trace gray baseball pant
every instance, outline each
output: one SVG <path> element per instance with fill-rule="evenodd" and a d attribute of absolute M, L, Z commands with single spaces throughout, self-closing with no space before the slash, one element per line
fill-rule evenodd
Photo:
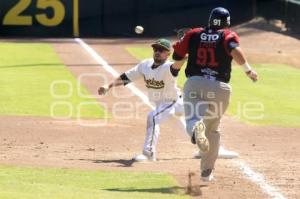
<path fill-rule="evenodd" d="M 215 162 L 218 156 L 218 153 L 220 141 L 220 133 L 219 129 L 220 121 L 222 116 L 225 112 L 229 104 L 231 91 L 232 90 L 230 85 L 226 83 L 218 81 L 206 79 L 200 76 L 192 76 L 187 79 L 184 86 L 184 105 L 186 124 L 186 129 L 189 135 L 193 137 L 193 129 L 196 122 L 200 120 L 204 122 L 206 129 L 205 134 L 209 141 L 210 147 L 209 151 L 203 154 L 201 160 L 201 170 L 214 169 Z"/>

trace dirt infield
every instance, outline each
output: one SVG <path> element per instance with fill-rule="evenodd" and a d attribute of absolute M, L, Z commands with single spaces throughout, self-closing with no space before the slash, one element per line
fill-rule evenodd
<path fill-rule="evenodd" d="M 237 31 L 239 35 L 241 40 L 241 44 L 243 48 L 247 53 L 247 59 L 252 63 L 276 63 L 287 64 L 295 67 L 300 69 L 300 59 L 299 54 L 300 44 L 299 39 L 299 35 L 294 35 L 297 37 L 292 37 L 288 36 L 289 33 L 282 31 L 281 28 L 266 22 L 263 19 L 260 18 L 252 20 L 252 21 L 233 28 L 233 29 Z"/>
<path fill-rule="evenodd" d="M 255 170 L 263 175 L 268 183 L 277 188 L 286 198 L 297 198 L 300 194 L 300 145 L 300 128 L 289 128 L 248 126 L 227 116 L 223 119 L 222 128 L 222 142 L 229 149 L 240 152 L 240 158 L 235 160 L 217 160 L 215 175 L 216 180 L 210 184 L 199 182 L 199 160 L 191 158 L 196 148 L 191 144 L 180 123 L 175 117 L 171 119 L 162 125 L 158 148 L 158 163 L 138 164 L 131 161 L 132 156 L 141 152 L 145 133 L 146 117 L 149 107 L 143 105 L 138 97 L 134 96 L 123 100 L 125 102 L 137 102 L 139 106 L 138 111 L 139 117 L 134 120 L 113 118 L 108 121 L 107 125 L 99 127 L 79 126 L 76 120 L 59 121 L 48 118 L 26 117 L 13 117 L 1 116 L 0 123 L 1 140 L 0 141 L 0 164 L 72 168 L 137 171 L 153 171 L 170 173 L 175 176 L 183 187 L 188 185 L 188 172 L 196 173 L 191 182 L 200 189 L 198 198 L 266 198 L 270 197 L 260 189 L 258 185 L 246 179 L 236 164 L 240 161 L 245 162 Z M 236 28 L 240 32 L 242 46 L 246 52 L 251 63 L 284 63 L 299 67 L 300 57 L 296 55 L 300 48 L 299 40 L 277 33 L 260 30 L 248 26 Z M 116 70 L 120 73 L 139 62 L 124 49 L 129 43 L 134 43 L 147 46 L 153 40 L 105 39 L 87 39 L 86 42 L 94 49 Z M 112 76 L 96 63 L 89 54 L 85 51 L 73 40 L 63 40 L 59 42 L 52 42 L 55 49 L 60 57 L 74 75 L 78 77 L 83 74 L 104 74 L 111 80 Z M 97 89 L 103 82 L 98 78 L 82 78 L 82 82 L 92 94 L 96 95 Z M 113 106 L 119 99 L 110 94 L 98 100 L 107 105 L 108 111 L 112 112 Z M 118 93 L 125 95 L 130 95 L 129 89 L 121 87 L 117 89 Z M 145 91 L 141 82 L 137 82 L 137 87 Z M 96 121 L 85 121 L 91 123 Z M 119 113 L 124 115 L 129 113 Z"/>

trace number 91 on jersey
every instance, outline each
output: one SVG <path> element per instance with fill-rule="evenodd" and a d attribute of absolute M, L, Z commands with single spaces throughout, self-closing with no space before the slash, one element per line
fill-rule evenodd
<path fill-rule="evenodd" d="M 78 12 L 78 0 L 0 0 L 0 13 L 1 27 L 0 34 L 4 36 L 43 36 L 47 37 L 60 36 L 72 36 L 76 35 L 78 31 L 74 27 L 75 23 L 74 22 L 78 21 L 78 15 L 75 13 Z"/>

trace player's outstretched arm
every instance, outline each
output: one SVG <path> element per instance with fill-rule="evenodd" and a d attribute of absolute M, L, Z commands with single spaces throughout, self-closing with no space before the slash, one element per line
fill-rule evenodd
<path fill-rule="evenodd" d="M 116 87 L 122 85 L 126 85 L 131 82 L 131 81 L 126 74 L 127 73 L 123 73 L 123 74 L 119 76 L 119 77 L 109 84 L 107 85 L 101 86 L 98 90 L 98 94 L 101 95 L 105 95 L 112 87 Z"/>
<path fill-rule="evenodd" d="M 99 87 L 98 92 L 99 95 L 105 95 L 112 87 L 116 87 L 122 85 L 124 85 L 124 81 L 120 78 L 122 77 L 118 77 L 118 78 L 114 80 L 114 81 L 107 85 L 102 85 L 104 86 Z"/>
<path fill-rule="evenodd" d="M 257 74 L 251 67 L 248 63 L 240 47 L 235 47 L 231 52 L 231 54 L 233 58 L 239 65 L 243 66 L 244 69 L 247 76 L 254 82 L 256 82 L 258 80 L 258 76 Z"/>
<path fill-rule="evenodd" d="M 175 58 L 174 60 L 174 54 L 173 56 L 173 60 L 174 62 L 172 66 L 170 66 L 174 69 L 179 71 L 186 61 L 187 59 L 187 57 L 185 57 L 181 59 L 177 59 Z"/>

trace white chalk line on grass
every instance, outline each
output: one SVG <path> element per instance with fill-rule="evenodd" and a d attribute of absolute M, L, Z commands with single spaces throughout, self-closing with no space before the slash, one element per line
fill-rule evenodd
<path fill-rule="evenodd" d="M 268 184 L 261 173 L 256 172 L 243 161 L 241 160 L 234 160 L 235 165 L 242 173 L 246 178 L 250 180 L 254 183 L 258 185 L 264 193 L 268 194 L 271 198 L 276 199 L 286 199 L 276 188 Z M 108 72 L 114 77 L 119 77 L 120 74 L 109 65 L 96 51 L 81 39 L 79 38 L 75 38 L 75 41 L 84 49 L 90 54 L 90 56 L 94 58 L 96 62 L 100 65 Z M 128 88 L 136 95 L 147 105 L 151 107 L 151 109 L 154 109 L 154 107 L 149 101 L 147 96 L 141 91 L 136 87 L 131 84 L 126 86 Z M 179 119 L 185 127 L 185 123 L 183 118 Z"/>
<path fill-rule="evenodd" d="M 120 74 L 109 65 L 97 52 L 86 43 L 82 40 L 79 38 L 75 38 L 75 41 L 81 45 L 95 60 L 98 64 L 99 64 L 108 72 L 114 77 L 116 78 L 120 76 Z M 125 86 L 130 89 L 133 93 L 142 99 L 142 101 L 153 109 L 154 109 L 154 107 L 149 101 L 146 95 L 134 86 L 135 85 L 130 84 Z"/>

